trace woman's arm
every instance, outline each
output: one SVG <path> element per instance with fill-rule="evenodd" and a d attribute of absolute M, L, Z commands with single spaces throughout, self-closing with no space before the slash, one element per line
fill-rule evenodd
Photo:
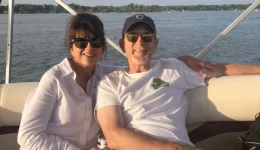
<path fill-rule="evenodd" d="M 55 77 L 51 74 L 47 72 L 42 78 L 36 90 L 31 93 L 27 100 L 22 116 L 21 122 L 18 134 L 18 142 L 20 146 L 24 149 L 29 150 L 45 150 L 49 149 L 56 150 L 81 150 L 75 146 L 71 144 L 67 141 L 59 137 L 46 132 L 54 107 L 58 97 L 57 92 L 58 87 L 57 86 L 57 81 Z"/>

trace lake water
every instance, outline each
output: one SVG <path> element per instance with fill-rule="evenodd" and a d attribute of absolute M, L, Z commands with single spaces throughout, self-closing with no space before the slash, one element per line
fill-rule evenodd
<path fill-rule="evenodd" d="M 69 14 L 16 14 L 14 20 L 14 34 L 11 75 L 11 82 L 39 81 L 43 73 L 66 57 L 70 55 L 68 48 L 64 45 L 65 29 Z M 154 57 L 156 59 L 163 57 L 167 57 L 185 55 L 196 55 L 237 17 L 243 12 L 175 12 L 173 13 L 145 13 L 154 19 L 157 26 L 157 36 L 160 40 L 157 51 Z M 203 59 L 211 61 L 215 63 L 225 62 L 255 64 L 260 64 L 260 12 L 253 12 L 234 30 L 209 53 Z M 130 13 L 99 13 L 95 15 L 98 15 L 104 23 L 107 36 L 116 43 L 118 43 L 125 18 L 134 14 Z M 6 45 L 8 16 L 0 13 L 0 83 L 4 83 L 5 73 Z M 109 47 L 107 55 L 101 62 L 104 63 L 118 65 L 126 65 L 127 63 L 125 58 L 111 47 Z"/>

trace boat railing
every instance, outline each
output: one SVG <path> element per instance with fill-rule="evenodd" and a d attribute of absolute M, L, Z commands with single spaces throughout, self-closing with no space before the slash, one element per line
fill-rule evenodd
<path fill-rule="evenodd" d="M 195 57 L 201 58 L 205 55 L 217 44 L 231 31 L 246 17 L 260 4 L 260 0 L 255 0 L 240 16 L 236 19 L 223 31 L 211 42 Z M 10 72 L 12 53 L 13 34 L 13 30 L 14 4 L 14 0 L 9 0 L 8 9 L 8 34 L 7 45 L 6 64 L 6 71 L 5 84 L 8 84 L 10 80 L 11 72 Z M 78 13 L 74 10 L 68 5 L 61 0 L 54 0 L 72 15 L 74 15 Z M 123 55 L 125 56 L 125 55 L 120 48 L 120 47 L 107 37 L 105 37 L 108 44 L 109 44 L 113 47 L 119 52 Z"/>
<path fill-rule="evenodd" d="M 8 9 L 8 27 L 7 44 L 6 61 L 6 69 L 5 84 L 8 84 L 10 80 L 11 74 L 10 69 L 11 71 L 10 66 L 11 68 L 12 51 L 13 35 L 13 25 L 14 9 L 14 0 L 9 0 Z"/>
<path fill-rule="evenodd" d="M 254 11 L 259 4 L 260 4 L 260 0 L 255 0 L 242 14 L 238 17 L 225 29 L 211 42 L 195 57 L 200 58 L 201 58 L 205 55 L 217 44 L 231 31 L 244 19 L 253 11 Z"/>

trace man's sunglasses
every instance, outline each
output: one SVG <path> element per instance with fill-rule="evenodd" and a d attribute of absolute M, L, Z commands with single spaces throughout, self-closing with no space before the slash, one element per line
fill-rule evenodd
<path fill-rule="evenodd" d="M 148 43 L 148 42 L 152 42 L 152 40 L 153 40 L 155 35 L 152 33 L 144 33 L 140 34 L 136 33 L 128 33 L 126 36 L 128 41 L 133 43 L 137 42 L 139 36 L 141 36 L 142 41 Z"/>
<path fill-rule="evenodd" d="M 72 43 L 74 43 L 77 48 L 81 49 L 85 49 L 87 46 L 89 42 L 93 48 L 101 48 L 103 46 L 103 42 L 101 38 L 96 38 L 92 40 L 88 40 L 84 38 L 73 38 L 71 42 Z"/>

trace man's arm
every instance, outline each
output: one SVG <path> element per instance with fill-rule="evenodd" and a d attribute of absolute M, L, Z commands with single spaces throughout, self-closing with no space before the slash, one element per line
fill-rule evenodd
<path fill-rule="evenodd" d="M 232 64 L 218 64 L 214 65 L 213 70 L 215 72 L 217 72 L 217 76 L 232 75 L 245 75 L 260 74 L 260 66 L 256 66 L 243 64 L 234 64 L 230 63 Z"/>
<path fill-rule="evenodd" d="M 126 128 L 124 128 L 124 126 L 121 109 L 119 106 L 109 106 L 101 108 L 97 110 L 97 118 L 101 126 L 103 132 L 106 138 L 107 143 L 109 148 L 119 150 L 131 150 L 135 149 L 150 150 L 199 150 L 199 149 L 188 146 L 179 145 L 172 142 L 167 141 L 163 141 L 138 133 Z"/>
<path fill-rule="evenodd" d="M 249 75 L 260 74 L 260 66 L 247 65 L 243 64 L 215 64 L 212 70 L 208 70 L 208 68 L 205 72 L 206 76 L 206 78 L 218 77 L 222 76 L 239 75 Z"/>
<path fill-rule="evenodd" d="M 205 70 L 210 70 L 211 72 L 214 66 L 211 62 L 207 61 L 204 61 L 192 56 L 190 56 L 184 55 L 186 56 L 181 56 L 177 57 L 177 59 L 183 62 L 189 67 L 195 71 L 199 73 L 204 76 L 206 76 L 206 74 Z"/>
<path fill-rule="evenodd" d="M 243 64 L 222 63 L 213 65 L 213 64 L 207 61 L 204 61 L 199 59 L 195 57 L 189 56 L 181 56 L 176 58 L 183 62 L 192 69 L 198 72 L 202 75 L 206 75 L 208 78 L 212 77 L 216 77 L 230 75 L 245 75 L 260 74 L 260 66 L 256 66 Z"/>

